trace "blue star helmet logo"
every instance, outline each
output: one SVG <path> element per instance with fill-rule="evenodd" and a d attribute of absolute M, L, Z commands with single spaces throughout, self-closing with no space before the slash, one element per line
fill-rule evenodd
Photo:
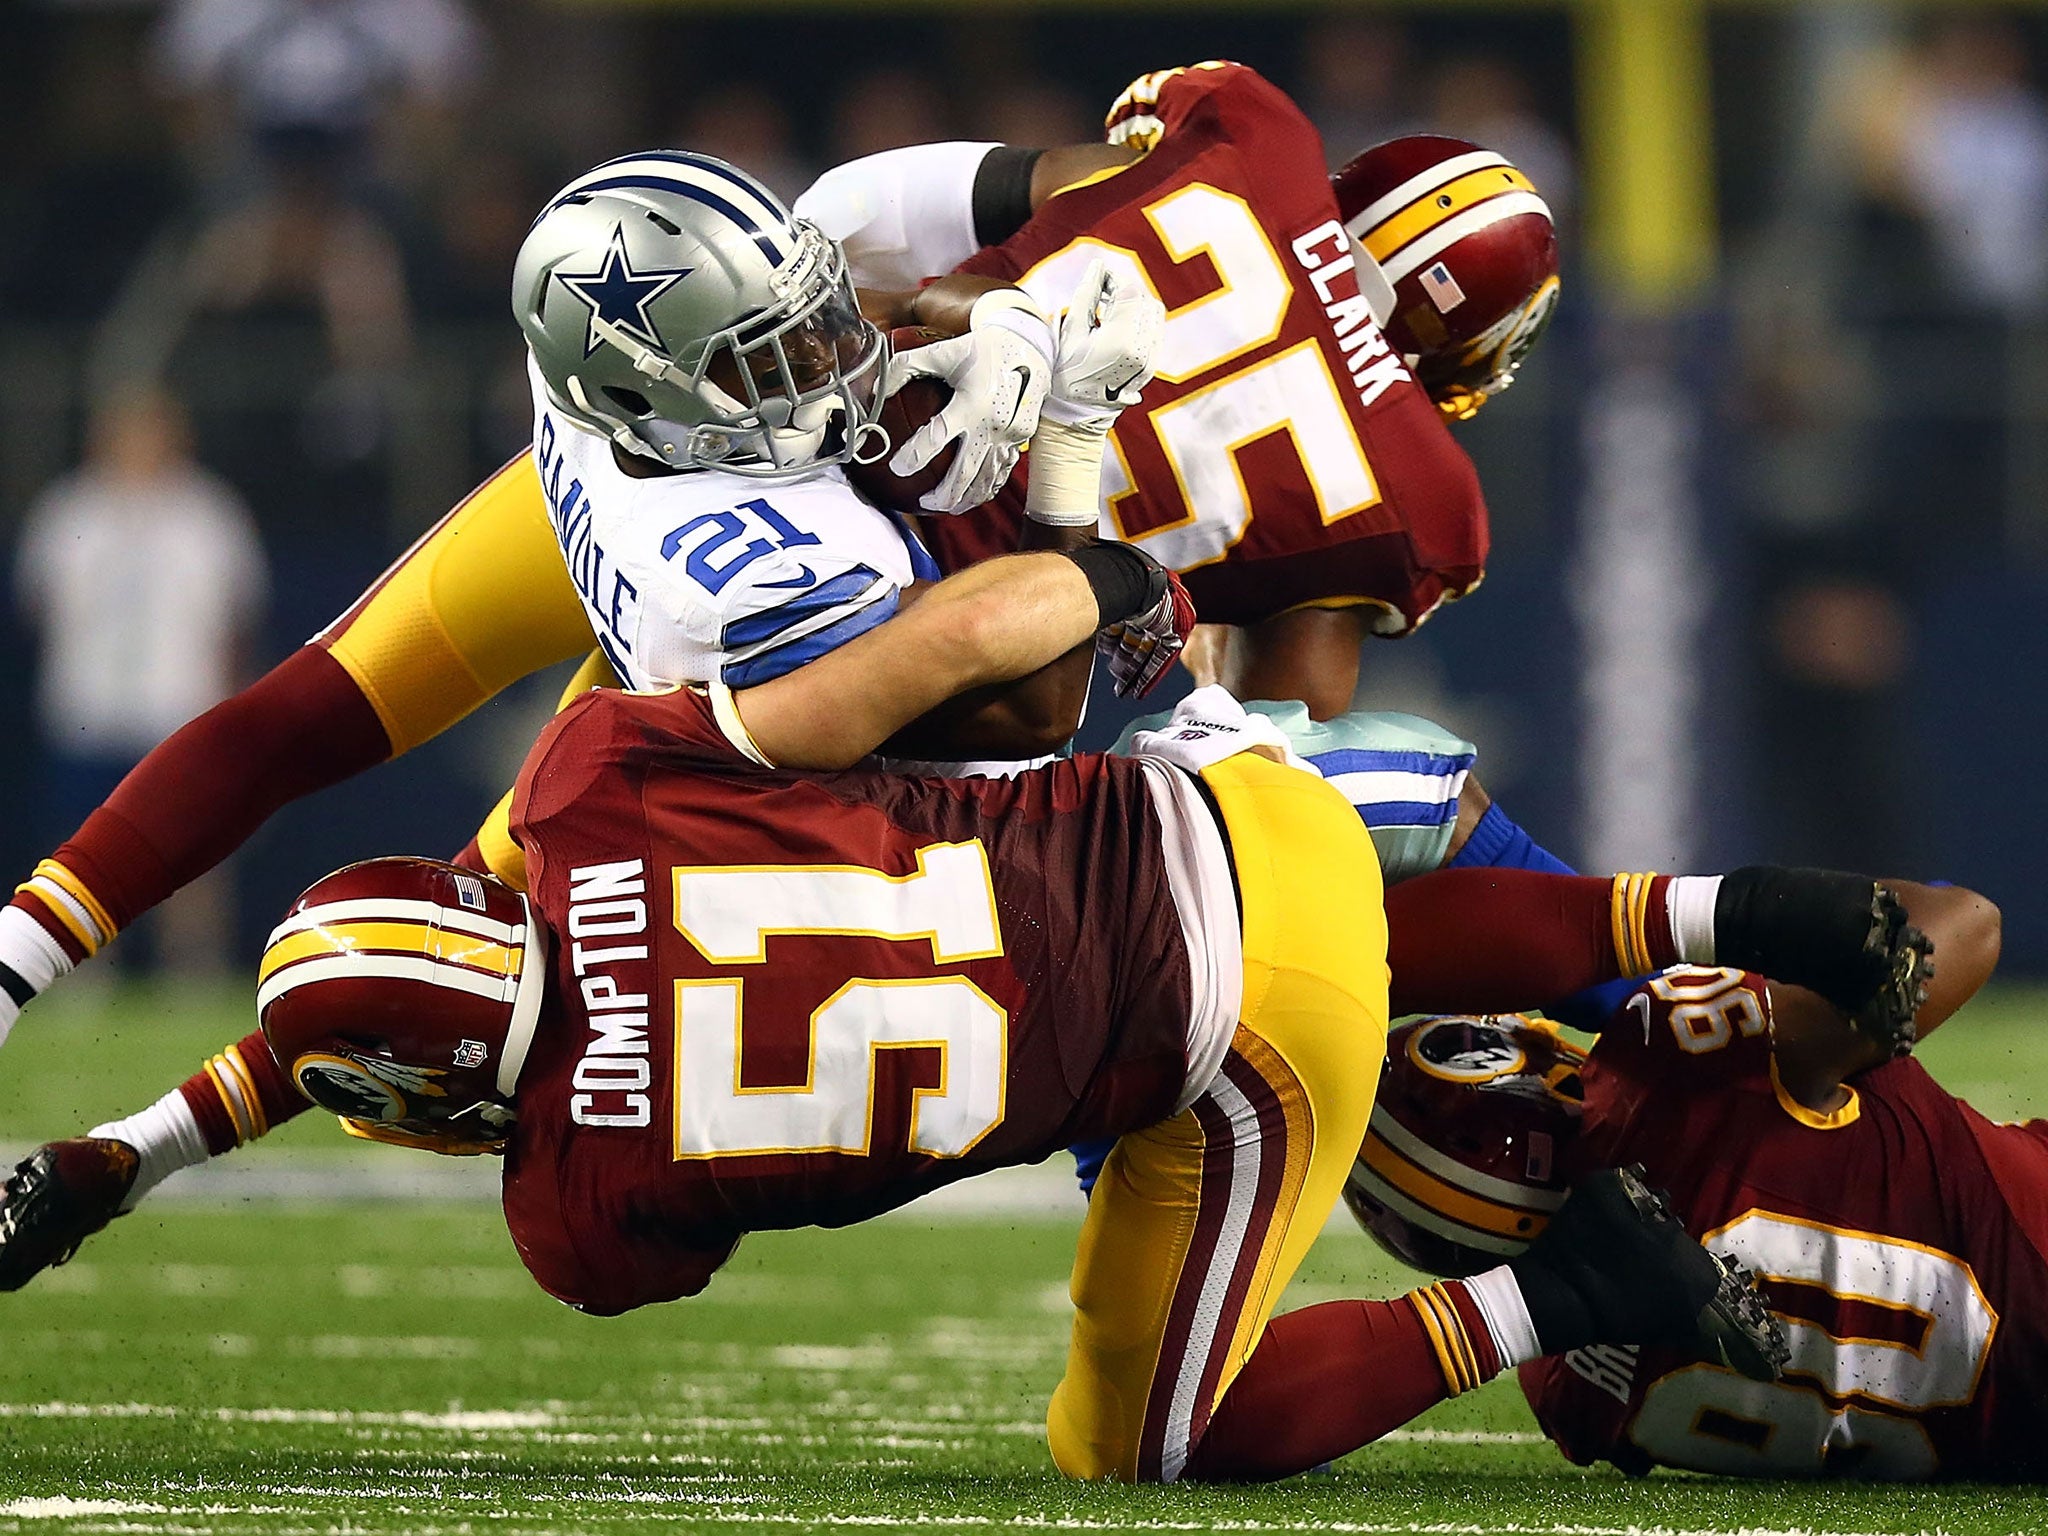
<path fill-rule="evenodd" d="M 602 340 L 595 323 L 600 319 L 615 326 L 629 336 L 665 354 L 669 351 L 647 312 L 648 305 L 695 269 L 689 268 L 637 272 L 631 267 L 623 236 L 623 225 L 616 225 L 601 266 L 595 273 L 573 274 L 557 271 L 554 277 L 592 312 L 586 332 L 585 357 L 592 355 Z"/>

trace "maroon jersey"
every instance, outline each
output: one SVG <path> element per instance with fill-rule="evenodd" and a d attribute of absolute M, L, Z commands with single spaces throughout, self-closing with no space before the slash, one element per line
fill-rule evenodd
<path fill-rule="evenodd" d="M 1371 604 L 1379 633 L 1402 634 L 1480 580 L 1488 548 L 1487 514 L 1473 466 L 1367 311 L 1328 177 L 1321 138 L 1296 106 L 1254 71 L 1238 65 L 1203 65 L 1174 73 L 1158 89 L 1159 145 L 1131 167 L 1058 193 L 1009 241 L 976 254 L 960 270 L 1012 280 L 1051 303 L 1062 302 L 1092 258 L 1153 289 L 1169 309 L 1155 380 L 1117 422 L 1104 472 L 1105 534 L 1136 542 L 1182 575 L 1205 620 L 1250 624 L 1300 605 Z M 920 524 L 946 569 L 1018 548 L 1021 479 L 984 511 Z"/>
<path fill-rule="evenodd" d="M 2048 1377 L 2048 1122 L 1997 1126 L 1939 1087 L 1914 1060 L 1897 1060 L 1856 1078 L 1851 1102 L 1827 1117 L 1802 1108 L 1776 1085 L 1765 981 L 1733 970 L 1675 970 L 1646 982 L 1608 1024 L 1584 1071 L 1587 1106 L 1574 1156 L 1585 1168 L 1641 1161 L 1654 1184 L 1669 1190 L 1695 1236 L 1757 1270 L 1793 1350 L 1783 1381 L 1763 1385 L 1668 1350 L 1597 1347 L 1523 1365 L 1520 1380 L 1543 1428 L 1576 1463 L 1607 1459 L 1632 1472 L 1658 1465 L 1761 1475 L 2042 1477 L 2048 1468 L 2038 1416 Z"/>
<path fill-rule="evenodd" d="M 551 999 L 522 1075 L 503 1193 L 508 1225 L 526 1265 L 548 1291 L 591 1312 L 611 1313 L 700 1291 L 746 1230 L 858 1222 L 964 1176 L 1041 1158 L 1077 1139 L 1117 1135 L 1170 1115 L 1185 1080 L 1191 981 L 1187 950 L 1164 873 L 1161 826 L 1134 760 L 1083 756 L 1006 781 L 918 779 L 872 771 L 811 775 L 758 768 L 727 743 L 702 692 L 590 693 L 544 732 L 524 770 L 514 815 L 536 907 L 553 937 Z"/>

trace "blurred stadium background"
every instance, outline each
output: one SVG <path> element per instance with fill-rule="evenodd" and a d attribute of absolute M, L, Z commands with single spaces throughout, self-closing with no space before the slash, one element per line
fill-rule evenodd
<path fill-rule="evenodd" d="M 552 186 L 599 157 L 657 142 L 726 154 L 793 195 L 823 166 L 889 145 L 952 136 L 1047 144 L 1093 137 L 1103 108 L 1137 72 L 1218 55 L 1253 63 L 1305 102 L 1339 161 L 1367 142 L 1427 126 L 1497 146 L 1525 168 L 1561 216 L 1568 274 L 1563 314 L 1513 391 L 1465 430 L 1493 504 L 1496 546 L 1486 587 L 1407 642 L 1369 646 L 1361 698 L 1445 717 L 1481 742 L 1484 775 L 1526 827 L 1587 867 L 1709 867 L 1760 857 L 1879 868 L 1975 884 L 2005 906 L 2008 972 L 2048 975 L 2048 888 L 2034 876 L 2048 815 L 2029 768 L 2048 748 L 2048 270 L 2048 8 L 1644 0 L 1327 4 L 719 3 L 715 0 L 16 0 L 7 23 L 10 89 L 0 103 L 0 529 L 15 566 L 0 627 L 0 707 L 15 748 L 0 758 L 0 861 L 25 874 L 158 734 L 204 702 L 159 677 L 252 677 L 329 619 L 482 474 L 522 447 L 529 419 L 505 283 L 529 215 Z M 204 967 L 239 961 L 306 878 L 365 852 L 454 849 L 508 779 L 550 691 L 540 686 L 396 766 L 287 812 L 163 933 L 119 946 Z M 82 576 L 62 554 L 88 525 L 99 542 Z"/>
<path fill-rule="evenodd" d="M 1715 867 L 1769 856 L 1960 880 L 2003 904 L 2008 975 L 2048 980 L 2048 803 L 2029 767 L 2048 753 L 2048 7 L 1754 0 L 1393 0 L 1381 5 L 1025 0 L 13 0 L 0 117 L 0 615 L 0 866 L 26 874 L 157 737 L 326 623 L 529 430 L 508 266 L 535 207 L 567 176 L 612 153 L 663 142 L 726 154 L 792 195 L 837 160 L 925 138 L 1081 141 L 1135 74 L 1214 56 L 1251 62 L 1307 104 L 1337 161 L 1379 138 L 1430 127 L 1499 147 L 1529 173 L 1560 216 L 1568 284 L 1561 316 L 1512 391 L 1461 431 L 1489 490 L 1496 546 L 1486 586 L 1408 641 L 1369 647 L 1361 700 L 1440 716 L 1480 742 L 1486 781 L 1541 840 L 1588 867 Z M 422 1531 L 627 1530 L 661 1517 L 706 1530 L 817 1522 L 1063 1525 L 1350 1522 L 1348 1530 L 1642 1528 L 2038 1530 L 2037 1495 L 1579 1477 L 1540 1443 L 1511 1383 L 1459 1400 L 1334 1478 L 1261 1491 L 1076 1489 L 1046 1471 L 1037 1417 L 1059 1361 L 1064 1274 L 1079 1212 L 1060 1158 L 962 1209 L 925 1203 L 869 1231 L 761 1238 L 699 1307 L 595 1325 L 545 1301 L 510 1261 L 486 1168 L 349 1147 L 310 1115 L 265 1149 L 188 1176 L 8 1305 L 0 1399 L 0 1530 Z M 555 692 L 540 681 L 408 759 L 284 812 L 215 880 L 118 944 L 118 958 L 217 976 L 109 995 L 80 978 L 37 1007 L 0 1064 L 0 1138 L 14 1151 L 147 1101 L 247 1023 L 246 963 L 283 904 L 317 873 L 369 852 L 454 850 L 506 784 Z M 1926 1051 L 1946 1083 L 1998 1117 L 2039 1108 L 2038 989 L 2007 987 Z M 1319 1247 L 1289 1301 L 1394 1292 L 1409 1281 L 1353 1235 Z M 404 1208 L 336 1202 L 403 1192 Z"/>

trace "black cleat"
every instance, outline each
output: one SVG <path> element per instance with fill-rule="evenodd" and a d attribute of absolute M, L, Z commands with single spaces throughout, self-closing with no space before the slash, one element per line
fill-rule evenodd
<path fill-rule="evenodd" d="M 1858 1030 L 1895 1056 L 1909 1052 L 1916 1037 L 1915 1018 L 1933 974 L 1931 941 L 1908 921 L 1898 897 L 1883 885 L 1860 876 L 1820 870 L 1750 866 L 1724 876 L 1714 910 L 1718 961 L 1815 991 L 1849 1015 Z"/>
<path fill-rule="evenodd" d="M 1775 1380 L 1790 1351 L 1779 1322 L 1766 1308 L 1752 1273 L 1730 1258 L 1710 1254 L 1688 1235 L 1666 1198 L 1646 1185 L 1641 1166 L 1599 1172 L 1581 1180 L 1538 1239 L 1511 1263 L 1545 1353 L 1557 1353 L 1591 1344 L 1660 1344 L 1695 1349 L 1705 1358 L 1762 1382 Z"/>
<path fill-rule="evenodd" d="M 66 1263 L 88 1237 L 103 1229 L 120 1211 L 121 1204 L 134 1184 L 139 1165 L 138 1153 L 123 1141 L 83 1137 L 47 1143 L 18 1164 L 0 1191 L 0 1291 L 16 1291 L 45 1269 Z"/>

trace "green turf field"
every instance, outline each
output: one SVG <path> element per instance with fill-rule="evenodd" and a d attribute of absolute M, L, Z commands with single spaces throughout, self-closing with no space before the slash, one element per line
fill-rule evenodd
<path fill-rule="evenodd" d="M 305 1174 L 322 1199 L 256 1184 L 158 1200 L 90 1244 L 75 1264 L 0 1302 L 0 1532 L 524 1533 L 873 1527 L 1407 1532 L 2008 1532 L 2048 1530 L 2048 1493 L 1971 1487 L 1913 1491 L 1619 1476 L 1573 1470 L 1539 1441 L 1511 1383 L 1444 1405 L 1409 1433 L 1351 1458 L 1333 1474 L 1249 1490 L 1072 1487 L 1049 1472 L 1040 1419 L 1064 1353 L 1066 1272 L 1077 1214 L 898 1216 L 856 1230 L 752 1238 L 703 1299 L 620 1319 L 586 1320 L 549 1301 L 524 1277 L 493 1208 L 459 1180 L 438 1199 L 373 1203 L 333 1198 L 350 1171 L 409 1166 L 422 1155 L 349 1144 L 308 1115 L 268 1146 L 227 1161 Z M 0 1142 L 28 1144 L 146 1100 L 242 1024 L 239 995 L 166 992 L 37 1007 L 0 1057 Z M 2011 991 L 1973 1010 L 1927 1047 L 1929 1064 L 1988 1111 L 2009 1116 L 2048 1099 L 2048 1072 L 2033 1044 L 2048 998 Z M 1411 1283 L 1347 1229 L 1323 1239 L 1289 1301 L 1396 1292 Z"/>

